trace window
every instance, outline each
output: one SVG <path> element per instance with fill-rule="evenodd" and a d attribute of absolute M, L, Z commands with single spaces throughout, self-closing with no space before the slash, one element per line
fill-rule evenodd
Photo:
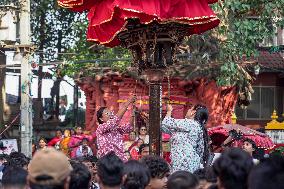
<path fill-rule="evenodd" d="M 246 114 L 247 118 L 259 118 L 260 116 L 260 88 L 255 88 L 254 91 L 252 98 L 252 99 L 249 106 L 248 105 L 246 112 L 247 110 Z"/>
<path fill-rule="evenodd" d="M 241 109 L 240 107 L 236 106 L 236 110 L 235 111 L 238 118 L 239 119 L 263 120 L 269 120 L 274 109 L 277 111 L 278 115 L 282 114 L 282 93 L 280 89 L 281 88 L 273 87 L 266 87 L 260 86 L 262 87 L 255 86 L 257 87 L 253 87 L 254 91 L 252 95 L 252 99 L 249 106 L 245 109 Z"/>

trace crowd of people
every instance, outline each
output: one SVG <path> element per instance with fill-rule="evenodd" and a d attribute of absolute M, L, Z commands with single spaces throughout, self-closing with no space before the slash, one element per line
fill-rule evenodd
<path fill-rule="evenodd" d="M 261 160 L 258 164 L 254 164 L 250 154 L 239 148 L 227 148 L 221 155 L 212 165 L 204 168 L 199 168 L 193 172 L 182 170 L 173 170 L 169 163 L 159 156 L 148 155 L 138 160 L 130 160 L 123 162 L 113 151 L 108 153 L 99 159 L 94 156 L 80 158 L 70 159 L 63 153 L 53 148 L 48 147 L 39 151 L 30 159 L 18 152 L 14 152 L 7 156 L 0 156 L 2 173 L 1 188 L 6 189 L 105 189 L 207 189 L 284 189 L 284 156 L 272 156 Z"/>
<path fill-rule="evenodd" d="M 57 136 L 48 143 L 43 137 L 39 141 L 38 148 L 31 159 L 19 152 L 13 152 L 9 156 L 5 155 L 0 156 L 0 170 L 2 174 L 1 187 L 5 189 L 110 189 L 230 189 L 284 189 L 284 157 L 277 155 L 255 157 L 254 155 L 258 148 L 254 141 L 244 138 L 242 148 L 234 148 L 224 145 L 224 151 L 217 156 L 211 151 L 209 139 L 207 135 L 206 125 L 209 113 L 206 107 L 201 105 L 192 106 L 188 111 L 184 119 L 172 119 L 172 105 L 167 105 L 167 113 L 162 123 L 162 131 L 171 135 L 170 146 L 170 160 L 156 155 L 150 155 L 149 140 L 147 133 L 147 127 L 141 125 L 137 134 L 133 130 L 133 117 L 125 124 L 120 124 L 121 119 L 130 106 L 136 101 L 133 95 L 115 115 L 106 107 L 101 107 L 97 112 L 97 118 L 99 125 L 94 135 L 88 135 L 83 132 L 81 127 L 77 127 L 74 133 L 66 129 L 63 136 L 59 130 Z M 97 147 L 94 151 L 89 145 L 95 138 Z M 128 135 L 127 140 L 124 135 Z"/>

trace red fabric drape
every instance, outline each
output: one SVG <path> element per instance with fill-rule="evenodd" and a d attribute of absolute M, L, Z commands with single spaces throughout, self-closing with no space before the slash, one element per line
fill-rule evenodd
<path fill-rule="evenodd" d="M 192 1 L 184 0 L 157 0 L 153 1 L 135 0 L 104 0 L 92 7 L 88 13 L 89 25 L 87 35 L 88 40 L 92 41 L 111 47 L 116 46 L 120 44 L 119 40 L 116 38 L 119 33 L 124 30 L 127 23 L 127 19 L 132 18 L 138 18 L 142 24 L 147 24 L 156 21 L 161 24 L 172 22 L 182 23 L 191 26 L 188 31 L 188 35 L 202 33 L 215 27 L 219 24 L 219 20 L 209 6 L 207 0 L 190 0 Z"/>
<path fill-rule="evenodd" d="M 95 1 L 79 0 L 59 0 L 59 4 L 64 7 L 70 8 L 76 11 L 88 10 L 88 16 L 89 24 L 87 32 L 87 39 L 109 47 L 113 47 L 119 45 L 120 43 L 116 36 L 124 30 L 127 23 L 127 19 L 132 18 L 138 18 L 141 24 L 148 24 L 155 21 L 161 24 L 165 24 L 171 22 L 181 23 L 190 26 L 188 30 L 188 35 L 202 33 L 215 27 L 219 24 L 219 20 L 207 3 L 212 3 L 216 0 L 137 0 L 99 0 Z M 76 1 L 79 5 L 74 5 Z"/>
<path fill-rule="evenodd" d="M 91 7 L 102 0 L 58 0 L 58 4 L 62 7 L 72 9 L 70 10 L 81 12 L 86 10 L 90 10 Z M 218 2 L 218 0 L 207 0 L 208 4 L 212 4 Z"/>

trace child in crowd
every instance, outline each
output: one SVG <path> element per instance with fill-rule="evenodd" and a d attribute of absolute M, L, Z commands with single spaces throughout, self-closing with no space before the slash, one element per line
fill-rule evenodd
<path fill-rule="evenodd" d="M 169 174 L 170 174 L 170 169 L 168 163 L 162 158 L 158 156 L 146 156 L 142 158 L 141 161 L 149 170 L 151 175 L 151 178 L 149 183 L 146 189 L 161 189 L 166 188 Z"/>

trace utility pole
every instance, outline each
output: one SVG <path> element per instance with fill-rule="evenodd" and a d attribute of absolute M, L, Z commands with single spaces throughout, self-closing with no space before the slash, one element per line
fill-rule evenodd
<path fill-rule="evenodd" d="M 78 103 L 79 93 L 79 89 L 77 85 L 75 83 L 74 90 L 74 97 L 73 112 L 73 125 L 74 127 L 77 126 L 78 122 Z"/>
<path fill-rule="evenodd" d="M 4 68 L 0 68 L 0 130 L 4 125 L 4 115 L 5 99 L 5 79 L 6 69 Z M 0 65 L 5 65 L 6 61 L 6 55 L 1 53 L 0 51 Z"/>
<path fill-rule="evenodd" d="M 26 156 L 31 157 L 32 155 L 32 112 L 31 89 L 31 77 L 32 79 L 31 64 L 28 63 L 29 58 L 31 49 L 30 38 L 30 0 L 19 0 L 20 2 L 20 40 L 21 46 L 20 44 L 19 50 L 23 57 L 21 63 L 21 152 L 25 154 Z"/>

